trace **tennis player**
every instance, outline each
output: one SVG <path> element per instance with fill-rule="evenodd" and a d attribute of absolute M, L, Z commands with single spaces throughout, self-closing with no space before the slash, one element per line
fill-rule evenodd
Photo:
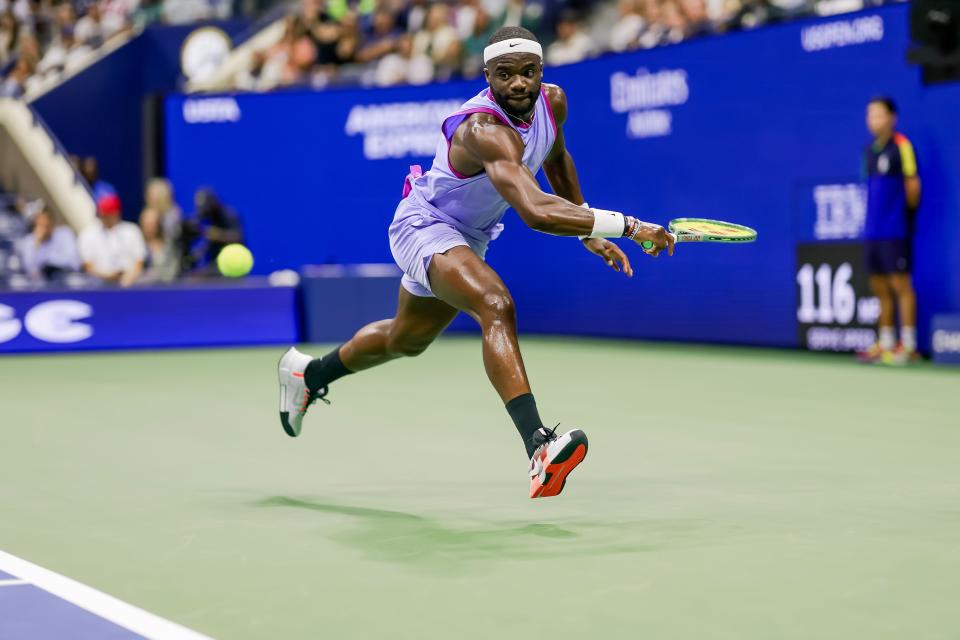
<path fill-rule="evenodd" d="M 543 51 L 534 34 L 520 27 L 503 27 L 491 37 L 484 53 L 486 79 L 490 85 L 442 122 L 439 144 L 431 169 L 421 175 L 418 167 L 412 167 L 389 231 L 391 251 L 403 273 L 396 316 L 364 326 L 350 340 L 322 358 L 313 359 L 291 347 L 277 366 L 281 393 L 280 420 L 288 436 L 299 436 L 306 411 L 318 399 L 325 399 L 330 384 L 343 377 L 401 357 L 421 355 L 461 310 L 476 320 L 482 329 L 483 360 L 487 375 L 500 396 L 523 441 L 529 461 L 530 498 L 553 496 L 561 493 L 567 476 L 585 457 L 588 444 L 583 430 L 575 429 L 560 435 L 544 427 L 528 380 L 518 344 L 514 303 L 500 276 L 483 260 L 488 244 L 501 233 L 503 213 L 512 206 L 526 224 L 537 231 L 560 236 L 579 236 L 584 246 L 616 271 L 632 277 L 633 271 L 626 254 L 607 238 L 627 238 L 637 243 L 652 241 L 648 254 L 673 253 L 674 239 L 662 227 L 616 212 L 587 207 L 582 194 L 573 160 L 565 146 L 563 128 L 567 115 L 567 98 L 559 86 L 542 85 Z M 542 167 L 556 195 L 544 194 L 534 176 Z"/>

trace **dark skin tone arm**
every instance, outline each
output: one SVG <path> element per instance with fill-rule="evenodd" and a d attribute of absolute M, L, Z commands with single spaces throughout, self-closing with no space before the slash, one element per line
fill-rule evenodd
<path fill-rule="evenodd" d="M 920 180 L 918 176 L 906 177 L 904 181 L 906 200 L 907 206 L 912 210 L 916 210 L 920 204 L 921 186 Z"/>
<path fill-rule="evenodd" d="M 472 115 L 457 130 L 451 142 L 450 161 L 462 174 L 473 175 L 485 171 L 495 188 L 518 213 L 525 223 L 535 230 L 554 235 L 569 236 L 589 235 L 593 229 L 594 217 L 592 213 L 562 196 L 543 193 L 533 173 L 522 163 L 524 146 L 518 134 L 494 116 L 482 113 Z M 551 152 L 551 171 L 560 189 L 575 200 L 583 201 L 572 160 L 565 147 L 555 144 Z M 658 225 L 643 223 L 635 239 L 638 244 L 648 240 L 653 241 L 656 246 L 647 252 L 654 256 L 664 249 L 673 250 L 673 239 Z M 566 115 L 565 99 L 557 88 L 557 99 L 562 115 Z M 560 119 L 555 110 L 558 123 L 558 142 L 559 138 Z"/>
<path fill-rule="evenodd" d="M 571 203 L 581 205 L 585 202 L 580 186 L 575 164 L 565 144 L 564 127 L 568 113 L 568 109 L 566 95 L 559 86 L 547 84 L 543 86 L 546 95 L 550 102 L 557 129 L 556 139 L 550 153 L 543 164 L 543 170 L 555 194 Z M 603 238 L 584 238 L 583 243 L 588 250 L 604 259 L 605 263 L 618 272 L 622 270 L 628 277 L 633 277 L 633 270 L 628 258 L 617 245 Z"/>

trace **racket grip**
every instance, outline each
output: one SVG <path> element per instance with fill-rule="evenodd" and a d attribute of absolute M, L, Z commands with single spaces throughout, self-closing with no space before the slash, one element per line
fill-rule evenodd
<path fill-rule="evenodd" d="M 653 241 L 645 241 L 640 244 L 644 250 L 649 250 L 654 248 L 655 244 Z M 675 244 L 677 240 L 677 236 L 675 234 L 668 232 L 668 235 L 672 236 Z"/>

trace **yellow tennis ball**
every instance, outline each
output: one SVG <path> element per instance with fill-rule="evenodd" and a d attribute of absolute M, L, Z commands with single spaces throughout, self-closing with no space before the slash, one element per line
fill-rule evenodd
<path fill-rule="evenodd" d="M 244 246 L 240 244 L 232 244 L 223 248 L 217 257 L 217 265 L 220 272 L 223 276 L 237 278 L 247 275 L 252 269 L 254 260 L 250 251 Z"/>

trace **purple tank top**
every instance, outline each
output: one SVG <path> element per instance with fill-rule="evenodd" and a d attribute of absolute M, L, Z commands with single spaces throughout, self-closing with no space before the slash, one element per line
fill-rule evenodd
<path fill-rule="evenodd" d="M 504 228 L 500 221 L 509 205 L 496 190 L 485 171 L 470 177 L 459 174 L 449 163 L 449 152 L 452 138 L 458 126 L 473 113 L 488 113 L 516 131 L 524 144 L 523 163 L 536 175 L 556 140 L 556 125 L 548 97 L 542 88 L 530 124 L 520 123 L 506 114 L 493 98 L 488 88 L 469 100 L 456 112 L 445 119 L 441 126 L 442 134 L 432 166 L 428 172 L 418 176 L 414 173 L 410 177 L 409 200 L 421 206 L 414 212 L 402 202 L 397 212 L 397 220 L 413 213 L 437 222 L 446 222 L 477 241 L 494 240 Z"/>

